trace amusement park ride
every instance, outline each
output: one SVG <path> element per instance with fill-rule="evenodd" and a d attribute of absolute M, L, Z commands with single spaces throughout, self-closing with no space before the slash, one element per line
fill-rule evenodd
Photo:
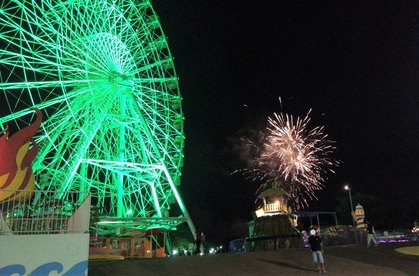
<path fill-rule="evenodd" d="M 12 173 L 0 171 L 0 182 L 3 204 L 12 198 L 5 190 L 41 190 L 41 198 L 36 201 L 41 203 L 43 195 L 56 195 L 54 199 L 66 204 L 66 195 L 75 192 L 81 193 L 67 208 L 79 206 L 89 194 L 95 218 L 95 229 L 102 235 L 136 231 L 145 232 L 150 229 L 175 230 L 179 224 L 186 222 L 193 234 L 196 230 L 177 188 L 181 182 L 184 141 L 182 101 L 172 56 L 165 36 L 150 1 L 118 0 L 74 0 L 66 1 L 44 0 L 11 0 L 0 3 L 0 138 L 10 136 L 29 126 L 42 114 L 43 118 L 36 133 L 27 145 L 27 150 L 38 149 L 32 163 L 34 186 L 26 186 L 16 183 L 12 185 L 4 179 Z M 25 203 L 28 209 L 35 208 L 33 197 Z M 0 156 L 14 160 L 16 156 Z"/>

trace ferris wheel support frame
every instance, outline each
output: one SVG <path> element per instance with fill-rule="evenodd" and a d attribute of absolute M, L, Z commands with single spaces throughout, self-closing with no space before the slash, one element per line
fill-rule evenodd
<path fill-rule="evenodd" d="M 0 44 L 0 99 L 10 111 L 0 118 L 0 130 L 4 130 L 7 123 L 11 129 L 25 127 L 33 118 L 31 108 L 37 108 L 43 111 L 45 120 L 34 140 L 39 144 L 39 154 L 33 162 L 36 185 L 40 190 L 65 192 L 75 190 L 94 193 L 97 205 L 109 205 L 110 220 L 109 227 L 126 225 L 133 229 L 159 226 L 174 229 L 180 223 L 187 222 L 193 236 L 196 229 L 176 187 L 180 182 L 184 142 L 182 109 L 178 81 L 170 51 L 158 18 L 149 0 L 135 2 L 130 0 L 77 0 L 58 3 L 53 0 L 42 0 L 42 5 L 36 0 L 10 0 L 0 3 Z M 176 202 L 183 217 L 168 216 L 168 210 Z M 133 215 L 127 216 L 131 208 Z M 106 228 L 106 221 L 102 221 Z"/>

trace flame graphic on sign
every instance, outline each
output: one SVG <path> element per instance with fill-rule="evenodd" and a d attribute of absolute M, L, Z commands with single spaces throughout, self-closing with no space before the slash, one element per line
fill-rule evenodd
<path fill-rule="evenodd" d="M 25 190 L 27 191 L 34 190 L 35 185 L 32 167 L 32 163 L 38 152 L 38 147 L 36 143 L 32 138 L 38 130 L 42 120 L 42 112 L 38 109 L 34 109 L 37 115 L 35 122 L 13 134 L 9 139 L 8 136 L 9 132 L 7 126 L 0 134 L 0 202 L 7 201 L 16 200 L 18 193 L 16 190 Z"/>

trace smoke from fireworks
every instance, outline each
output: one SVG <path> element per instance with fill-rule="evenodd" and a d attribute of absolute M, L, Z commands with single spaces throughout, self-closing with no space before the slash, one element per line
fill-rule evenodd
<path fill-rule="evenodd" d="M 303 119 L 297 117 L 296 119 L 291 115 L 280 113 L 268 118 L 268 125 L 263 140 L 262 147 L 247 139 L 247 143 L 255 154 L 252 158 L 250 166 L 244 170 L 245 175 L 259 180 L 263 183 L 258 190 L 263 190 L 276 182 L 278 187 L 283 189 L 289 193 L 296 209 L 308 206 L 307 199 L 316 199 L 315 192 L 323 188 L 327 172 L 333 172 L 333 167 L 337 166 L 339 162 L 331 157 L 335 149 L 334 142 L 328 139 L 323 127 L 308 128 L 311 109 Z"/>

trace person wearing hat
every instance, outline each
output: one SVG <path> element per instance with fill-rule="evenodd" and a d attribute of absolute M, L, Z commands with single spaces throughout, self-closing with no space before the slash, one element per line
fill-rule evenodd
<path fill-rule="evenodd" d="M 310 232 L 310 236 L 308 240 L 309 247 L 312 254 L 313 261 L 319 273 L 326 273 L 325 267 L 324 265 L 323 250 L 323 246 L 321 237 L 318 235 L 316 230 L 311 228 Z"/>

